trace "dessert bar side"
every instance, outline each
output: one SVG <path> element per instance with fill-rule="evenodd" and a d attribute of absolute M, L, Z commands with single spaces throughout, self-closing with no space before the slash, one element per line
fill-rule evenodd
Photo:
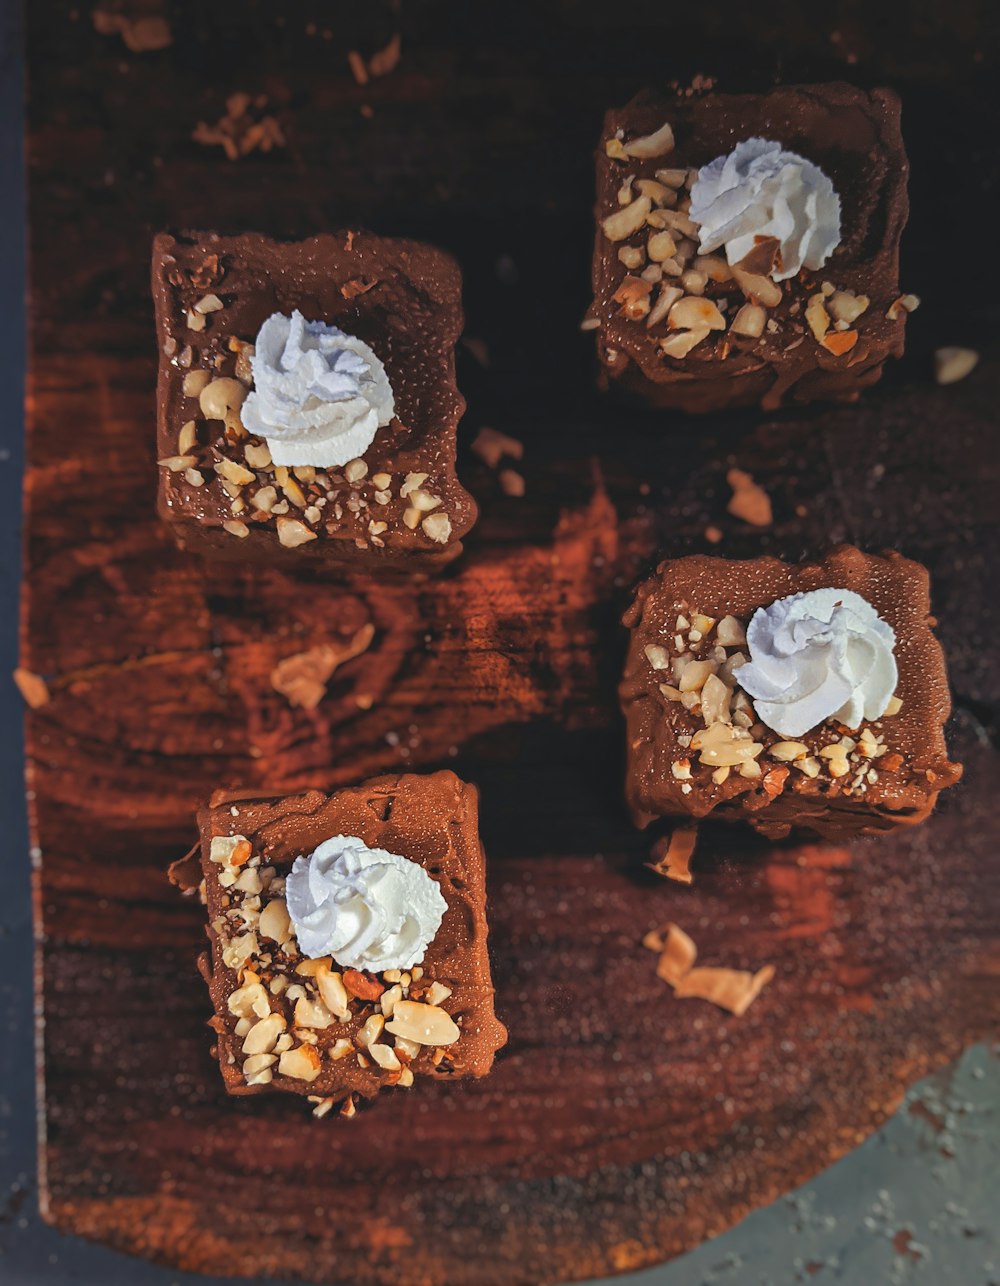
<path fill-rule="evenodd" d="M 632 631 L 621 691 L 628 736 L 627 797 L 636 820 L 643 825 L 662 815 L 744 819 L 764 834 L 778 839 L 797 827 L 834 839 L 916 823 L 928 817 L 941 790 L 957 782 L 961 768 L 948 760 L 942 727 L 951 710 L 943 653 L 931 630 L 928 576 L 921 566 L 893 553 L 875 557 L 841 546 L 821 562 L 793 566 L 768 557 L 742 562 L 699 555 L 665 563 L 641 586 L 624 622 Z M 761 688 L 749 678 L 760 666 L 746 636 L 758 612 L 762 623 L 785 603 L 794 609 L 770 658 L 775 683 L 771 702 L 761 701 Z M 864 623 L 849 614 L 847 633 L 838 641 L 835 627 L 846 606 L 871 617 Z M 852 713 L 815 718 L 845 698 L 857 699 Z M 810 620 L 805 606 L 827 600 L 826 623 Z M 824 708 L 824 693 L 836 694 Z"/>
<path fill-rule="evenodd" d="M 476 505 L 455 474 L 456 427 L 465 405 L 455 383 L 454 347 L 462 329 L 461 274 L 449 255 L 421 243 L 349 232 L 282 244 L 257 235 L 222 237 L 209 233 L 156 237 L 152 259 L 160 363 L 158 386 L 159 511 L 183 547 L 212 557 L 396 569 L 431 569 L 455 558 L 476 516 Z"/>
<path fill-rule="evenodd" d="M 211 949 L 200 964 L 214 1002 L 218 1060 L 228 1091 L 240 1095 L 280 1090 L 353 1105 L 353 1094 L 371 1097 L 386 1086 L 411 1086 L 415 1077 L 485 1076 L 507 1033 L 495 1016 L 487 947 L 484 856 L 478 836 L 478 793 L 448 771 L 428 775 L 383 776 L 330 796 L 314 791 L 278 800 L 219 793 L 199 815 L 202 877 Z M 341 900 L 318 906 L 298 925 L 290 876 L 313 885 L 316 872 L 307 870 L 324 845 L 344 848 L 344 837 L 353 837 L 348 847 L 380 859 L 370 882 L 352 852 L 347 853 L 352 882 L 335 886 Z M 429 888 L 432 900 L 442 896 L 439 923 L 424 951 L 404 942 L 403 967 L 380 967 L 412 929 L 413 902 L 427 906 L 426 893 L 412 884 L 400 885 L 401 915 L 379 944 L 372 935 L 392 894 L 391 879 L 408 870 Z M 318 924 L 321 933 L 350 928 L 354 941 L 339 943 L 342 965 L 313 943 Z M 400 855 L 387 875 L 385 851 Z"/>
<path fill-rule="evenodd" d="M 898 98 L 889 90 L 862 91 L 843 84 L 782 87 L 762 95 L 709 94 L 687 99 L 640 95 L 624 108 L 608 111 L 597 154 L 596 230 L 593 269 L 594 301 L 587 326 L 595 330 L 604 379 L 654 404 L 698 412 L 756 403 L 771 410 L 786 400 L 850 399 L 879 378 L 887 357 L 902 355 L 906 313 L 919 302 L 898 292 L 898 245 L 907 216 L 907 162 L 900 132 Z M 826 222 L 814 212 L 827 200 Z"/>

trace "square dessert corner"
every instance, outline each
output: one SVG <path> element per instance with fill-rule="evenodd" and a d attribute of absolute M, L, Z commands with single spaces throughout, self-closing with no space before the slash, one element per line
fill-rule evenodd
<path fill-rule="evenodd" d="M 446 770 L 427 775 L 385 775 L 329 795 L 314 790 L 281 799 L 219 791 L 199 813 L 200 853 L 174 865 L 170 877 L 183 888 L 202 887 L 211 949 L 198 961 L 214 1005 L 215 1050 L 227 1091 L 235 1096 L 277 1091 L 311 1096 L 320 1116 L 341 1101 L 343 1114 L 353 1115 L 356 1094 L 370 1099 L 388 1086 L 409 1087 L 419 1076 L 443 1079 L 486 1076 L 508 1033 L 494 1013 L 494 991 L 488 958 L 484 855 L 478 832 L 478 791 Z M 420 864 L 437 883 L 448 907 L 420 965 L 377 973 L 342 969 L 329 959 L 313 961 L 299 951 L 283 895 L 285 879 L 296 857 L 310 854 L 321 842 L 338 835 L 355 836 L 370 848 L 382 848 Z M 391 1033 L 394 1005 L 402 1000 L 420 1003 L 427 1024 L 420 1044 L 410 1043 Z"/>
<path fill-rule="evenodd" d="M 861 389 L 878 381 L 887 357 L 903 355 L 905 316 L 920 302 L 912 295 L 900 296 L 898 281 L 899 239 L 908 215 L 907 161 L 900 130 L 900 103 L 890 90 L 863 91 L 842 83 L 777 88 L 767 93 L 666 98 L 645 93 L 607 114 L 597 153 L 596 235 L 592 274 L 594 301 L 585 326 L 595 331 L 603 381 L 653 405 L 697 412 L 758 404 L 770 411 L 789 401 L 856 400 Z M 841 198 L 841 240 L 824 267 L 775 283 L 773 259 L 749 264 L 738 282 L 727 264 L 724 247 L 708 256 L 698 255 L 699 226 L 688 215 L 689 192 L 699 169 L 752 137 L 765 137 L 821 167 Z M 663 153 L 654 142 L 638 146 L 639 156 L 629 154 L 630 144 L 652 137 L 666 124 L 671 126 L 675 145 Z"/>
<path fill-rule="evenodd" d="M 228 237 L 197 232 L 155 237 L 151 270 L 159 356 L 157 403 L 158 510 L 182 548 L 214 558 L 377 569 L 430 570 L 455 558 L 478 513 L 474 499 L 461 485 L 455 472 L 456 428 L 466 405 L 455 383 L 455 346 L 463 326 L 460 269 L 447 253 L 415 241 L 347 231 L 284 244 L 255 234 Z M 254 387 L 250 359 L 261 324 L 273 314 L 297 310 L 308 320 L 335 326 L 368 344 L 383 364 L 394 394 L 394 417 L 379 429 L 363 456 L 337 468 L 275 467 L 263 438 L 247 433 L 224 383 L 203 391 L 216 380 L 235 381 L 242 397 Z"/>
<path fill-rule="evenodd" d="M 627 727 L 627 800 L 638 825 L 666 816 L 745 820 L 770 839 L 782 838 L 795 828 L 835 841 L 919 823 L 931 813 L 940 791 L 959 780 L 961 767 L 948 761 L 943 726 L 952 710 L 943 652 L 931 630 L 929 578 L 924 567 L 892 551 L 876 557 L 842 545 L 821 561 L 792 565 L 770 557 L 739 561 L 700 555 L 664 562 L 640 588 L 624 620 L 631 634 L 620 694 Z M 746 626 L 755 611 L 789 595 L 825 588 L 847 589 L 860 594 L 895 632 L 898 685 L 882 717 L 849 730 L 832 719 L 791 740 L 762 724 L 738 677 L 746 658 Z M 711 694 L 702 685 L 713 675 Z"/>

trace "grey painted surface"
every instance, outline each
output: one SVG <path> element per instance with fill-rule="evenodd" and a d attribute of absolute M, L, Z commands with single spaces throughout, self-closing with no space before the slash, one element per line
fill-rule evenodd
<path fill-rule="evenodd" d="M 913 1283 L 917 1286 L 1000 1286 L 1000 1053 L 980 1046 L 968 1052 L 957 1066 L 916 1086 L 895 1118 L 880 1133 L 812 1183 L 753 1215 L 729 1232 L 671 1264 L 616 1280 L 636 1286 L 787 1286 L 807 1282 L 873 1286 Z M 3 302 L 0 353 L 0 598 L 3 609 L 0 660 L 0 801 L 4 831 L 0 909 L 0 1282 L 7 1286 L 164 1286 L 168 1283 L 201 1286 L 223 1279 L 195 1278 L 130 1259 L 48 1229 L 38 1217 L 31 983 L 30 878 L 23 794 L 20 698 L 6 677 L 15 666 L 24 352 L 23 327 L 24 270 L 21 37 L 14 0 L 0 0 L 0 298 Z"/>

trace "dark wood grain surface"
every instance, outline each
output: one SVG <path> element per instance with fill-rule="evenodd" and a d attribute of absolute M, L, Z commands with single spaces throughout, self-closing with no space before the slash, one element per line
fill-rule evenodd
<path fill-rule="evenodd" d="M 997 1026 L 1000 884 L 996 854 L 996 499 L 996 264 L 958 251 L 983 246 L 996 221 L 997 159 L 984 102 L 996 70 L 995 19 L 974 5 L 910 7 L 905 30 L 836 5 L 818 25 L 790 4 L 772 33 L 747 9 L 678 17 L 638 4 L 628 25 L 589 6 L 366 6 L 364 15 L 327 5 L 172 6 L 173 44 L 141 55 L 94 31 L 88 5 L 31 4 L 32 365 L 22 665 L 47 679 L 52 699 L 28 715 L 29 785 L 35 846 L 44 1109 L 44 1214 L 59 1227 L 189 1269 L 358 1282 L 506 1283 L 575 1278 L 650 1264 L 696 1244 L 847 1152 L 887 1117 L 910 1082 Z M 170 224 L 293 235 L 354 223 L 439 241 L 463 263 L 469 334 L 488 346 L 488 367 L 463 349 L 458 376 L 470 403 L 461 438 L 488 422 L 525 442 L 525 498 L 505 497 L 488 469 L 465 451 L 459 465 L 483 512 L 462 560 L 437 582 L 387 586 L 208 565 L 180 556 L 154 518 L 154 343 L 146 280 L 151 233 Z M 904 242 L 904 285 L 922 295 L 906 361 L 857 407 L 785 415 L 666 419 L 597 398 L 590 339 L 576 330 L 587 303 L 592 147 L 606 103 L 700 70 L 733 89 L 832 75 L 899 88 L 913 167 L 913 220 Z M 617 621 L 634 581 L 660 552 L 802 555 L 839 539 L 897 548 L 929 564 L 957 702 L 950 741 L 968 776 L 928 825 L 903 838 L 839 848 L 764 845 L 737 830 L 702 829 L 691 889 L 660 883 L 642 867 L 652 839 L 631 831 L 621 799 L 622 731 L 613 693 L 625 646 Z M 210 1055 L 205 992 L 192 964 L 203 937 L 200 912 L 165 883 L 164 864 L 190 845 L 193 807 L 218 785 L 329 786 L 400 767 L 452 766 L 482 788 L 498 1010 L 512 1038 L 486 1082 L 392 1094 L 351 1122 L 310 1120 L 299 1103 L 227 1101 Z M 743 1019 L 670 995 L 638 940 L 666 918 L 682 923 L 709 962 L 778 972 Z M 368 623 L 377 630 L 371 649 L 339 670 L 316 711 L 292 710 L 268 679 L 277 660 Z M 191 137 L 237 91 L 267 94 L 287 145 L 233 161 Z M 774 527 L 755 531 L 727 515 L 725 470 L 748 467 L 773 496 Z M 967 383 L 938 390 L 928 376 L 931 349 L 970 342 L 985 354 Z M 362 88 L 349 76 L 347 50 L 369 55 L 403 30 L 399 68 Z"/>

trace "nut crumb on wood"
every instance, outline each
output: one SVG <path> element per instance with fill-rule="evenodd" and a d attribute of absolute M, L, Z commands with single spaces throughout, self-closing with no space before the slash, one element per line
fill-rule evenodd
<path fill-rule="evenodd" d="M 940 385 L 946 385 L 958 382 L 967 377 L 978 364 L 980 355 L 976 350 L 961 347 L 947 346 L 936 350 L 934 356 L 935 381 Z"/>
<path fill-rule="evenodd" d="M 750 474 L 737 468 L 731 468 L 727 474 L 727 481 L 733 490 L 733 494 L 727 506 L 728 512 L 755 526 L 769 526 L 774 522 L 771 501 L 765 490 L 755 482 Z"/>
<path fill-rule="evenodd" d="M 366 623 L 348 640 L 335 644 L 327 643 L 285 658 L 272 670 L 270 678 L 273 688 L 286 698 L 291 706 L 309 710 L 315 709 L 323 698 L 330 678 L 341 665 L 363 653 L 369 647 L 375 632 L 372 623 Z"/>
<path fill-rule="evenodd" d="M 689 885 L 694 881 L 689 864 L 697 842 L 697 826 L 676 828 L 670 836 L 657 842 L 652 853 L 654 861 L 646 864 L 656 873 L 672 880 Z"/>
<path fill-rule="evenodd" d="M 165 48 L 173 43 L 173 34 L 168 19 L 161 15 L 136 16 L 98 7 L 92 13 L 93 28 L 101 35 L 120 35 L 128 51 L 135 53 L 151 52 Z"/>
<path fill-rule="evenodd" d="M 512 497 L 523 497 L 525 493 L 525 481 L 522 475 L 515 470 L 509 468 L 501 471 L 499 475 L 499 481 L 501 489 L 505 495 Z"/>
<path fill-rule="evenodd" d="M 25 668 L 19 667 L 13 671 L 13 679 L 27 705 L 33 709 L 37 709 L 48 703 L 51 695 L 43 677 Z"/>
<path fill-rule="evenodd" d="M 193 140 L 201 144 L 222 146 L 229 160 L 235 161 L 257 149 L 265 153 L 285 145 L 285 139 L 279 123 L 274 116 L 263 111 L 268 101 L 266 95 L 251 96 L 247 93 L 239 92 L 230 95 L 226 101 L 226 111 L 213 125 L 200 120 L 192 133 Z"/>
<path fill-rule="evenodd" d="M 695 967 L 697 949 L 692 939 L 677 924 L 670 923 L 647 933 L 643 939 L 643 946 L 660 954 L 656 973 L 672 987 L 677 998 L 698 998 L 706 1000 L 741 1017 L 775 974 L 774 965 L 766 965 L 754 973 L 722 967 Z"/>
<path fill-rule="evenodd" d="M 485 426 L 480 429 L 471 445 L 471 450 L 491 468 L 495 469 L 506 455 L 519 462 L 523 457 L 524 447 L 522 442 L 500 431 Z"/>

